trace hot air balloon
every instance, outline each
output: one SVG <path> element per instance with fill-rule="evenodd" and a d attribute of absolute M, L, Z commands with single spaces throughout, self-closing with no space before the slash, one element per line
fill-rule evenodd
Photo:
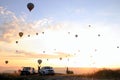
<path fill-rule="evenodd" d="M 42 60 L 40 58 L 38 61 L 39 66 L 42 62 Z"/>
<path fill-rule="evenodd" d="M 100 37 L 100 34 L 98 34 L 98 37 Z"/>
<path fill-rule="evenodd" d="M 38 35 L 38 33 L 35 34 Z"/>
<path fill-rule="evenodd" d="M 59 59 L 62 60 L 61 56 Z"/>
<path fill-rule="evenodd" d="M 56 51 L 56 49 L 53 50 Z"/>
<path fill-rule="evenodd" d="M 44 34 L 44 32 L 41 33 Z"/>
<path fill-rule="evenodd" d="M 15 51 L 18 52 L 18 50 Z"/>
<path fill-rule="evenodd" d="M 34 4 L 33 3 L 29 3 L 28 2 L 27 7 L 29 10 L 30 11 L 34 8 Z"/>
<path fill-rule="evenodd" d="M 8 64 L 8 61 L 6 59 L 5 63 Z"/>
<path fill-rule="evenodd" d="M 98 49 L 93 50 L 96 52 L 97 50 Z"/>
<path fill-rule="evenodd" d="M 76 53 L 73 54 L 76 55 Z"/>
<path fill-rule="evenodd" d="M 16 45 L 18 42 L 19 41 L 16 41 Z"/>
<path fill-rule="evenodd" d="M 27 36 L 30 37 L 30 35 Z"/>
<path fill-rule="evenodd" d="M 119 48 L 119 46 L 116 47 Z"/>
<path fill-rule="evenodd" d="M 91 25 L 87 25 L 90 27 L 91 27 Z"/>
<path fill-rule="evenodd" d="M 80 52 L 80 50 L 77 51 Z"/>
<path fill-rule="evenodd" d="M 69 61 L 69 57 L 67 60 Z"/>
<path fill-rule="evenodd" d="M 42 52 L 45 53 L 45 51 Z"/>
<path fill-rule="evenodd" d="M 78 36 L 76 33 L 75 37 L 77 38 Z"/>
<path fill-rule="evenodd" d="M 22 37 L 23 36 L 23 32 L 19 32 L 19 36 Z"/>
<path fill-rule="evenodd" d="M 67 33 L 70 34 L 70 32 Z"/>

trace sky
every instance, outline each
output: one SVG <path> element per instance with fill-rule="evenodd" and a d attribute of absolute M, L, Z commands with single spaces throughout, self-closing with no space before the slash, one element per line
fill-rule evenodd
<path fill-rule="evenodd" d="M 6 69 L 12 67 L 16 68 L 26 66 L 31 66 L 37 68 L 38 64 L 37 60 L 40 59 L 42 60 L 41 66 L 45 66 L 62 67 L 92 67 L 105 68 L 103 67 L 110 68 L 119 68 L 120 66 L 120 57 L 119 59 L 120 53 L 120 22 L 120 4 L 119 6 L 120 2 L 119 0 L 48 0 L 0 0 L 0 67 Z M 30 11 L 27 7 L 28 2 L 29 3 L 33 3 L 34 4 L 34 8 Z M 23 36 L 21 37 L 19 36 L 19 32 L 23 32 Z M 5 61 L 9 61 L 6 65 Z M 17 41 L 18 43 L 15 42 Z"/>

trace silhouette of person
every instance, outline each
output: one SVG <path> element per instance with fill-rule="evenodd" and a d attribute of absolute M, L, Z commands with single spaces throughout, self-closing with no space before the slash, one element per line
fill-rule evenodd
<path fill-rule="evenodd" d="M 38 74 L 40 71 L 40 67 L 42 66 L 38 66 Z"/>

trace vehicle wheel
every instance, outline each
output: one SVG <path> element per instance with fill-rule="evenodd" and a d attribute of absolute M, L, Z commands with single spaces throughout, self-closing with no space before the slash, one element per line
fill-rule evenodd
<path fill-rule="evenodd" d="M 21 76 L 26 75 L 26 72 L 25 71 L 21 71 L 21 75 L 20 73 Z"/>
<path fill-rule="evenodd" d="M 45 74 L 44 70 L 42 73 L 43 77 Z"/>

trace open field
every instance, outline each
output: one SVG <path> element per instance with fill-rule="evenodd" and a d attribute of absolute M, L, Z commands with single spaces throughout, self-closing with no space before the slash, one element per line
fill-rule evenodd
<path fill-rule="evenodd" d="M 78 75 L 66 75 L 62 74 L 64 75 L 60 75 L 46 76 L 35 75 L 25 76 L 0 76 L 0 80 L 120 80 L 120 78 L 97 78 L 84 76 Z"/>
<path fill-rule="evenodd" d="M 82 75 L 78 74 L 80 75 L 74 74 L 60 74 L 56 73 L 55 75 L 47 75 L 41 76 L 38 74 L 31 75 L 25 76 L 20 76 L 20 75 L 16 73 L 17 74 L 7 74 L 3 73 L 5 74 L 0 74 L 0 80 L 120 80 L 120 70 L 111 70 L 103 69 L 105 70 L 101 70 L 93 74 L 80 74 Z"/>

